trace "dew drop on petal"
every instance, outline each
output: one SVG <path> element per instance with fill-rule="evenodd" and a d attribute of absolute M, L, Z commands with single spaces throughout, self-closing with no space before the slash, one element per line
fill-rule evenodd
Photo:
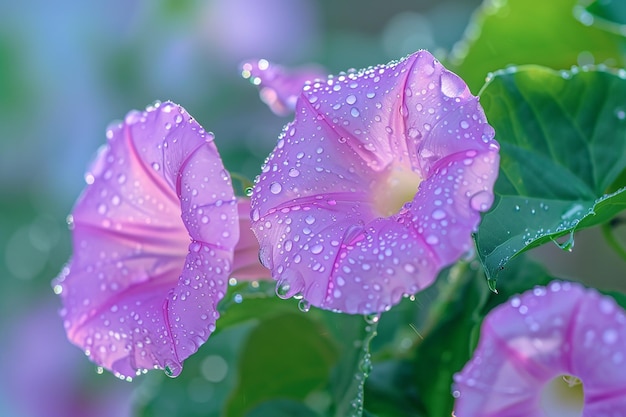
<path fill-rule="evenodd" d="M 493 195 L 486 191 L 481 191 L 472 196 L 470 202 L 472 209 L 483 212 L 490 208 L 493 201 Z"/>
<path fill-rule="evenodd" d="M 260 219 L 260 212 L 258 208 L 256 208 L 252 211 L 251 215 L 251 219 L 256 222 L 257 221 Z"/>
<path fill-rule="evenodd" d="M 618 332 L 614 329 L 609 329 L 605 330 L 602 337 L 603 341 L 607 344 L 612 344 L 616 342 L 618 338 Z"/>
<path fill-rule="evenodd" d="M 460 96 L 464 91 L 466 87 L 465 83 L 456 75 L 448 71 L 444 70 L 441 75 L 441 92 L 446 96 L 451 98 L 455 98 Z"/>
<path fill-rule="evenodd" d="M 279 194 L 282 190 L 282 186 L 280 183 L 276 182 L 275 182 L 270 185 L 270 189 L 271 193 L 275 194 Z"/>
<path fill-rule="evenodd" d="M 286 281 L 281 281 L 277 283 L 276 288 L 276 295 L 279 297 L 284 299 L 289 297 L 288 296 L 289 292 L 291 288 L 290 283 L 285 280 Z"/>
<path fill-rule="evenodd" d="M 323 246 L 320 244 L 316 244 L 318 245 L 314 245 L 311 249 L 311 253 L 316 254 L 318 254 L 322 252 L 323 250 Z"/>
<path fill-rule="evenodd" d="M 179 376 L 182 371 L 182 365 L 176 364 L 172 362 L 167 362 L 164 368 L 164 371 L 167 376 L 171 378 L 175 378 L 175 377 Z"/>

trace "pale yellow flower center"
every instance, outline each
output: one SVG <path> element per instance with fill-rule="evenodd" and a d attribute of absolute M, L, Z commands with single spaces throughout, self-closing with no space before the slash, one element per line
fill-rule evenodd
<path fill-rule="evenodd" d="M 541 391 L 540 406 L 545 415 L 549 417 L 581 417 L 584 404 L 584 393 L 582 381 L 576 377 L 569 375 L 559 375 L 547 383 Z"/>
<path fill-rule="evenodd" d="M 412 201 L 422 180 L 421 176 L 408 167 L 400 165 L 391 165 L 382 173 L 380 178 L 371 185 L 372 199 L 375 208 L 379 215 L 383 217 L 387 217 L 397 213 L 405 203 Z"/>

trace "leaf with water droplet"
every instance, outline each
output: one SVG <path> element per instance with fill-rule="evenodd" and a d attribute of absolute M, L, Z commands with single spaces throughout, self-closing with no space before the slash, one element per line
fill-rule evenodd
<path fill-rule="evenodd" d="M 495 280 L 510 259 L 531 248 L 553 241 L 564 243 L 563 248 L 569 250 L 574 245 L 573 235 L 575 231 L 604 223 L 626 208 L 626 177 L 621 175 L 626 165 L 626 122 L 615 116 L 614 108 L 623 105 L 623 98 L 626 94 L 626 80 L 610 70 L 589 68 L 585 71 L 570 71 L 565 79 L 561 73 L 537 66 L 529 66 L 516 69 L 497 72 L 481 93 L 481 101 L 490 122 L 495 127 L 501 146 L 501 172 L 495 187 L 496 198 L 492 210 L 485 215 L 475 237 L 479 257 L 486 268 L 488 278 Z"/>
<path fill-rule="evenodd" d="M 572 9 L 579 0 L 546 1 L 542 0 L 509 0 L 507 1 L 485 1 L 472 18 L 467 28 L 463 39 L 455 45 L 449 59 L 452 69 L 466 81 L 472 91 L 477 91 L 485 82 L 485 75 L 497 69 L 504 68 L 512 63 L 544 65 L 556 69 L 569 68 L 573 65 L 589 64 L 585 60 L 593 59 L 597 62 L 613 61 L 616 66 L 624 66 L 624 60 L 620 38 L 593 27 L 584 26 L 572 16 Z M 613 3 L 624 3 L 623 0 L 613 0 Z M 541 10 L 541 13 L 531 13 L 530 10 Z M 580 54 L 586 51 L 591 53 Z"/>
<path fill-rule="evenodd" d="M 579 0 L 578 4 L 574 10 L 575 15 L 585 26 L 594 26 L 600 29 L 622 36 L 626 36 L 626 3 L 622 0 L 595 0 L 589 3 L 589 0 L 583 1 Z"/>
<path fill-rule="evenodd" d="M 334 400 L 332 415 L 336 417 L 351 416 L 361 416 L 363 412 L 364 386 L 366 379 L 372 369 L 370 345 L 377 333 L 377 322 L 371 324 L 359 316 L 353 316 L 341 315 L 340 320 L 332 319 L 336 324 L 333 330 L 338 333 L 336 339 L 344 344 L 342 355 L 331 380 L 331 390 Z"/>

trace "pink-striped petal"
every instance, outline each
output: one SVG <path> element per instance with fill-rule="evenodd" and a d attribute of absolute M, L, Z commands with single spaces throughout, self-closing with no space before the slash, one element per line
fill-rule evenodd
<path fill-rule="evenodd" d="M 489 313 L 482 326 L 479 344 L 472 358 L 455 378 L 454 392 L 456 397 L 455 414 L 459 417 L 496 417 L 570 415 L 587 416 L 615 416 L 626 415 L 626 375 L 623 371 L 626 355 L 626 314 L 612 299 L 574 283 L 554 281 L 547 288 L 538 287 L 510 300 Z M 569 388 L 562 377 L 581 380 L 584 397 L 575 391 L 581 387 Z"/>
<path fill-rule="evenodd" d="M 86 176 L 88 185 L 74 207 L 70 222 L 73 233 L 74 256 L 54 283 L 55 292 L 60 293 L 64 307 L 62 312 L 68 337 L 96 363 L 127 379 L 147 369 L 162 368 L 174 376 L 182 370 L 182 361 L 197 350 L 213 330 L 218 316 L 216 305 L 224 295 L 233 265 L 233 253 L 239 238 L 238 207 L 229 175 L 224 168 L 210 133 L 206 132 L 183 108 L 171 103 L 155 104 L 143 112 L 130 112 L 122 123 L 109 128 L 107 132 L 108 144 L 99 154 Z"/>
<path fill-rule="evenodd" d="M 294 70 L 288 70 L 281 66 L 270 62 L 264 59 L 245 62 L 242 66 L 242 76 L 250 81 L 259 88 L 259 94 L 262 101 L 265 102 L 274 113 L 280 116 L 284 116 L 293 113 L 297 99 L 306 83 L 319 79 L 326 78 L 326 73 L 319 67 L 311 65 L 298 68 Z"/>
<path fill-rule="evenodd" d="M 299 294 L 314 306 L 345 312 L 365 314 L 383 311 L 397 303 L 403 295 L 415 293 L 432 283 L 439 271 L 473 248 L 471 234 L 480 222 L 480 213 L 489 209 L 493 200 L 492 188 L 498 172 L 498 145 L 476 97 L 472 96 L 461 79 L 447 70 L 428 52 L 420 51 L 401 61 L 333 77 L 306 86 L 297 104 L 295 120 L 286 127 L 256 182 L 252 198 L 252 227 L 260 241 L 262 262 L 272 271 L 280 296 Z"/>

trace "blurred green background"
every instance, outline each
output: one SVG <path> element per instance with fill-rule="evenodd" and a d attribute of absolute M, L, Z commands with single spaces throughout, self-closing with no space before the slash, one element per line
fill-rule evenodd
<path fill-rule="evenodd" d="M 127 384 L 106 373 L 99 375 L 80 350 L 67 342 L 57 310 L 61 307 L 49 284 L 71 254 L 70 234 L 64 221 L 84 185 L 83 173 L 99 147 L 105 142 L 104 130 L 111 121 L 121 119 L 130 109 L 140 109 L 156 100 L 172 100 L 184 106 L 206 129 L 214 132 L 227 168 L 253 179 L 287 119 L 275 117 L 258 98 L 257 91 L 238 75 L 241 61 L 252 58 L 264 58 L 286 65 L 320 62 L 330 73 L 387 62 L 424 47 L 443 59 L 462 36 L 479 0 L 203 0 L 116 0 L 97 2 L 27 0 L 0 3 L 0 333 L 0 414 L 18 417 L 129 416 L 133 403 L 149 401 L 150 380 Z M 543 17 L 532 16 L 534 2 L 489 2 L 495 30 L 510 27 L 512 31 L 497 44 L 478 44 L 471 56 L 477 62 L 468 70 L 456 58 L 460 74 L 468 77 L 472 91 L 476 94 L 487 72 L 512 64 L 524 64 L 536 58 L 557 67 L 597 62 L 621 65 L 620 59 L 610 57 L 617 44 L 601 33 L 575 32 L 588 29 L 572 17 L 572 0 L 553 1 Z M 554 266 L 573 276 L 598 275 L 598 271 L 579 267 L 590 264 L 577 256 L 579 265 L 572 266 L 572 258 L 552 247 L 536 256 L 555 261 Z M 576 45 L 559 57 L 541 55 L 541 49 L 562 27 L 573 28 L 567 43 Z M 608 253 L 600 275 L 613 275 L 625 265 Z M 527 19 L 534 19 L 543 31 L 535 38 L 525 38 Z M 577 243 L 577 253 L 591 253 L 591 259 L 607 251 L 591 242 L 596 251 Z M 548 22 L 559 12 L 568 25 L 541 26 L 542 19 Z M 231 335 L 232 341 L 217 341 L 212 349 L 227 351 L 238 335 Z M 218 387 L 221 380 L 208 372 L 205 376 L 210 387 Z M 187 394 L 201 403 L 210 400 L 191 389 Z M 470 27 L 471 38 L 480 38 L 475 27 Z M 456 53 L 464 52 L 467 46 L 459 45 Z M 210 370 L 219 365 L 202 363 Z"/>

